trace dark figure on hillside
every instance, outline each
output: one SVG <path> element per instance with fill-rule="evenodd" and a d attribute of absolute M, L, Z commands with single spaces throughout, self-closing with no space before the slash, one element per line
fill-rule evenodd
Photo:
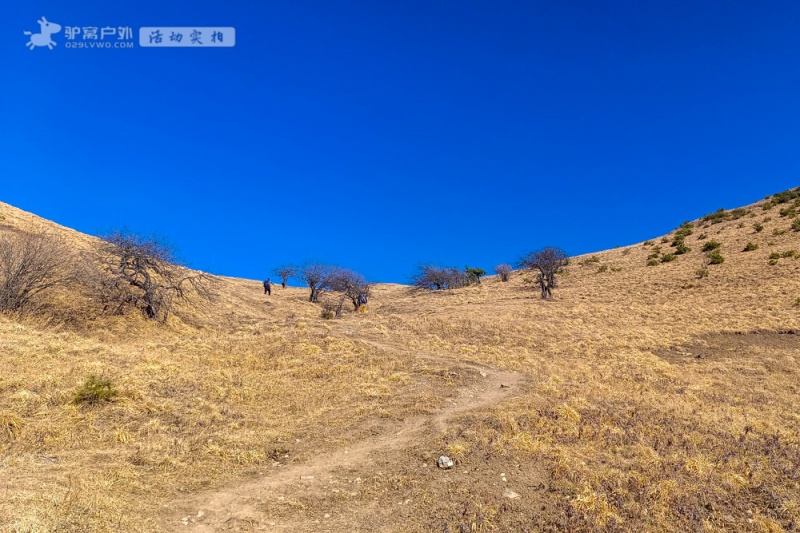
<path fill-rule="evenodd" d="M 367 295 L 366 295 L 362 293 L 358 295 L 357 300 L 359 309 L 362 306 L 367 305 Z"/>
<path fill-rule="evenodd" d="M 263 282 L 264 290 L 264 294 L 269 295 L 271 295 L 271 282 L 269 278 L 268 278 Z"/>

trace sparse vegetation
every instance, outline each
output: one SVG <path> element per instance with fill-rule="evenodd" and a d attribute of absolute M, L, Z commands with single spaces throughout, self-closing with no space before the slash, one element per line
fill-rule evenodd
<path fill-rule="evenodd" d="M 705 252 L 710 252 L 719 248 L 720 248 L 721 244 L 717 241 L 713 240 L 707 242 L 703 244 L 702 251 Z"/>
<path fill-rule="evenodd" d="M 465 268 L 465 272 L 468 278 L 468 284 L 480 285 L 480 278 L 486 274 L 486 271 L 480 268 L 472 268 L 467 265 Z"/>
<path fill-rule="evenodd" d="M 763 224 L 757 222 L 753 224 L 753 228 L 756 233 L 758 233 L 762 232 L 764 228 Z"/>
<path fill-rule="evenodd" d="M 746 252 L 758 250 L 759 246 L 757 243 L 752 242 L 748 242 L 742 251 Z"/>
<path fill-rule="evenodd" d="M 330 288 L 331 281 L 340 273 L 340 268 L 332 265 L 327 265 L 315 262 L 309 262 L 299 269 L 297 275 L 310 290 L 308 301 L 312 303 L 318 303 L 323 293 Z"/>
<path fill-rule="evenodd" d="M 794 219 L 791 225 L 791 228 L 795 231 L 800 231 L 800 217 L 798 217 Z"/>
<path fill-rule="evenodd" d="M 675 260 L 677 255 L 669 253 L 671 254 L 664 254 L 661 258 L 661 262 L 664 263 L 671 262 Z"/>
<path fill-rule="evenodd" d="M 598 273 L 602 273 L 608 271 L 609 268 L 608 265 L 600 265 L 598 268 Z"/>

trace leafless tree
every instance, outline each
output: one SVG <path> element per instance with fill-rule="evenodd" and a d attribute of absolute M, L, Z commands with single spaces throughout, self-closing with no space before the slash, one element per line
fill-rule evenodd
<path fill-rule="evenodd" d="M 467 273 L 452 267 L 445 267 L 445 268 L 429 265 L 423 265 L 418 268 L 416 273 L 412 276 L 411 283 L 415 287 L 432 290 L 439 290 L 459 288 L 463 287 L 469 284 L 469 277 Z"/>
<path fill-rule="evenodd" d="M 15 232 L 0 237 L 0 310 L 20 312 L 30 311 L 37 306 L 41 294 L 58 286 L 65 285 L 75 279 L 75 270 L 74 255 L 62 239 L 54 235 L 43 233 Z"/>
<path fill-rule="evenodd" d="M 281 278 L 281 286 L 285 289 L 289 278 L 296 276 L 297 269 L 292 265 L 283 265 L 274 269 L 273 272 L 275 275 Z"/>
<path fill-rule="evenodd" d="M 520 260 L 519 264 L 520 268 L 528 269 L 537 273 L 537 282 L 540 286 L 542 298 L 547 299 L 552 298 L 552 289 L 557 287 L 557 282 L 556 275 L 568 264 L 568 257 L 566 253 L 559 248 L 553 247 L 548 247 L 537 251 L 529 253 Z"/>
<path fill-rule="evenodd" d="M 323 292 L 330 287 L 331 282 L 340 270 L 338 267 L 312 262 L 304 265 L 296 275 L 310 288 L 309 302 L 317 303 Z"/>
<path fill-rule="evenodd" d="M 99 270 L 95 279 L 95 289 L 106 310 L 120 314 L 127 306 L 141 310 L 148 318 L 165 322 L 172 311 L 174 302 L 180 300 L 191 303 L 195 298 L 210 300 L 214 295 L 214 280 L 208 274 L 192 271 L 177 262 L 172 248 L 156 238 L 143 238 L 134 234 L 118 232 L 105 237 L 98 255 Z"/>
<path fill-rule="evenodd" d="M 510 274 L 513 270 L 512 266 L 508 264 L 500 264 L 495 267 L 495 272 L 500 278 L 501 282 L 508 282 Z"/>
<path fill-rule="evenodd" d="M 340 293 L 340 298 L 335 313 L 336 318 L 341 316 L 344 302 L 349 298 L 356 311 L 362 305 L 367 305 L 371 290 L 370 285 L 361 274 L 347 269 L 339 269 L 332 277 L 329 282 L 328 286 L 331 290 Z"/>

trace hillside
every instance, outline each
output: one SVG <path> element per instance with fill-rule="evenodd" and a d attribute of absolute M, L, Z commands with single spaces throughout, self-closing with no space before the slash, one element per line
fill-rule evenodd
<path fill-rule="evenodd" d="M 694 222 L 682 241 L 690 251 L 661 263 L 676 235 L 571 259 L 550 302 L 541 300 L 527 273 L 515 272 L 507 284 L 489 276 L 479 285 L 451 291 L 420 292 L 401 285 L 376 285 L 367 313 L 326 321 L 301 288 L 276 289 L 267 299 L 258 281 L 220 277 L 216 303 L 188 309 L 164 326 L 136 315 L 110 316 L 80 312 L 78 295 L 60 295 L 56 304 L 68 320 L 0 315 L 0 530 L 17 531 L 718 531 L 790 531 L 800 528 L 800 249 L 800 232 L 791 230 L 794 198 L 765 210 L 763 202 Z M 93 247 L 96 240 L 0 203 L 0 232 L 47 228 L 82 250 Z M 109 378 L 120 394 L 110 402 L 89 407 L 72 403 L 77 388 L 92 374 Z M 725 262 L 705 265 L 705 244 L 716 240 Z M 451 471 L 435 467 L 441 453 L 456 461 Z M 661 250 L 653 266 L 646 266 L 657 245 Z"/>

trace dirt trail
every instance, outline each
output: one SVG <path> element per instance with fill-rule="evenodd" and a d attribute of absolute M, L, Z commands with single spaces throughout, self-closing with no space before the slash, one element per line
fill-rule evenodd
<path fill-rule="evenodd" d="M 285 517 L 266 516 L 263 503 L 276 499 L 287 501 L 286 495 L 299 494 L 306 496 L 314 493 L 315 485 L 322 485 L 324 479 L 332 479 L 335 470 L 369 464 L 372 457 L 385 456 L 388 452 L 401 450 L 426 436 L 444 430 L 448 421 L 465 412 L 493 406 L 519 392 L 521 386 L 525 381 L 525 376 L 516 372 L 501 370 L 472 363 L 456 361 L 426 353 L 423 358 L 458 367 L 460 372 L 473 374 L 469 383 L 461 388 L 457 395 L 448 399 L 439 411 L 428 415 L 413 416 L 397 423 L 374 436 L 351 444 L 340 449 L 326 452 L 303 464 L 265 467 L 264 476 L 235 485 L 194 495 L 172 503 L 162 523 L 167 530 L 200 532 L 229 531 L 265 531 L 298 530 L 297 523 Z M 369 342 L 383 349 L 399 351 L 404 349 L 375 341 Z"/>

